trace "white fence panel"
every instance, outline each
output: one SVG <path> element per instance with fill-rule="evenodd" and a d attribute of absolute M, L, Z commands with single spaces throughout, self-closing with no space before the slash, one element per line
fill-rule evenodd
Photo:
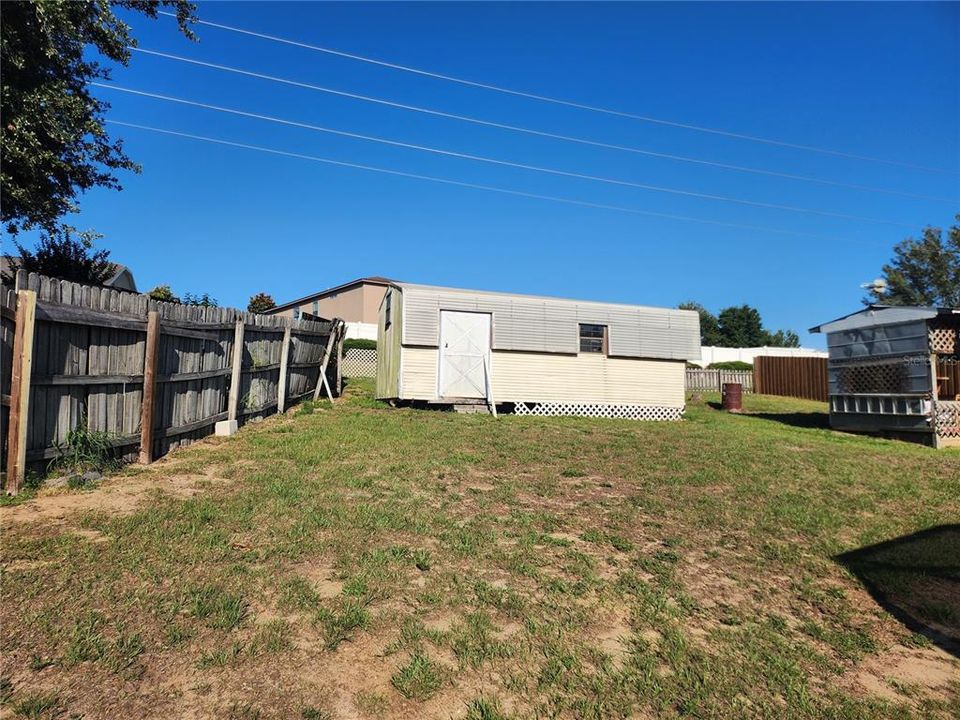
<path fill-rule="evenodd" d="M 347 377 L 376 377 L 377 359 L 377 350 L 370 348 L 351 348 L 344 351 L 342 363 L 342 374 Z"/>

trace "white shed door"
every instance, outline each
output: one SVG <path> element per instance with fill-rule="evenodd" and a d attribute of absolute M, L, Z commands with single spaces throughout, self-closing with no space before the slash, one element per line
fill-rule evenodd
<path fill-rule="evenodd" d="M 482 398 L 486 396 L 485 360 L 489 363 L 491 336 L 491 315 L 484 313 L 440 311 L 440 340 L 439 397 L 458 398 Z"/>

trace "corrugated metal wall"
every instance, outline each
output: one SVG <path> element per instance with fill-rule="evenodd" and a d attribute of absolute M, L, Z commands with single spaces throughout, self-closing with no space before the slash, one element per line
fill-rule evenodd
<path fill-rule="evenodd" d="M 827 333 L 827 344 L 831 361 L 858 358 L 872 358 L 889 355 L 928 354 L 929 350 L 928 339 L 928 328 L 925 320 L 889 325 L 881 325 Z"/>
<path fill-rule="evenodd" d="M 691 311 L 584 302 L 569 300 L 481 293 L 420 286 L 402 286 L 404 301 L 403 344 L 437 348 L 439 341 L 439 315 L 441 309 L 493 313 L 493 349 L 498 350 L 576 354 L 579 350 L 579 323 L 606 324 L 609 336 L 609 351 L 611 356 L 693 360 L 700 359 L 699 316 Z"/>

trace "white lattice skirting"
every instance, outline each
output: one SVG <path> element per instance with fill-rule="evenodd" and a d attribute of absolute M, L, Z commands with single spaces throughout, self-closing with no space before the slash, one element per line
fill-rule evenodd
<path fill-rule="evenodd" d="M 370 348 L 352 348 L 347 350 L 343 353 L 342 364 L 342 374 L 347 377 L 376 377 L 377 361 L 377 350 Z"/>
<path fill-rule="evenodd" d="M 573 416 L 654 421 L 678 421 L 682 419 L 684 408 L 640 405 L 549 402 L 537 403 L 516 402 L 514 412 L 518 415 L 549 416 Z"/>
<path fill-rule="evenodd" d="M 960 402 L 954 401 L 936 401 L 934 408 L 934 421 L 935 429 L 938 435 L 944 438 L 953 438 L 960 439 Z"/>

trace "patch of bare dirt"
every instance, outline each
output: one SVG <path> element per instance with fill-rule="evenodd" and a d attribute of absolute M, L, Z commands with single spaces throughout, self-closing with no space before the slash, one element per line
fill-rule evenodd
<path fill-rule="evenodd" d="M 911 648 L 897 644 L 882 653 L 868 657 L 861 664 L 853 678 L 854 685 L 864 692 L 897 702 L 902 702 L 910 698 L 902 690 L 913 687 L 922 689 L 925 696 L 947 701 L 956 699 L 957 687 L 956 683 L 960 682 L 960 661 L 939 647 Z"/>
<path fill-rule="evenodd" d="M 343 582 L 337 579 L 337 572 L 332 564 L 325 560 L 310 560 L 293 566 L 292 571 L 309 582 L 321 599 L 327 599 L 339 596 L 343 588 Z"/>
<path fill-rule="evenodd" d="M 592 636 L 593 643 L 605 654 L 610 657 L 614 667 L 618 668 L 622 666 L 629 653 L 629 641 L 632 631 L 627 618 L 619 612 L 610 612 L 604 620 L 598 624 Z"/>
<path fill-rule="evenodd" d="M 160 461 L 148 471 L 106 478 L 91 490 L 71 491 L 64 488 L 42 489 L 36 497 L 20 504 L 0 508 L 0 526 L 5 527 L 24 524 L 41 523 L 46 526 L 70 526 L 70 517 L 83 512 L 100 512 L 112 515 L 124 515 L 134 513 L 156 491 L 179 497 L 191 497 L 205 491 L 210 485 L 224 484 L 231 481 L 218 476 L 218 467 L 212 467 L 202 474 L 176 474 L 176 462 Z"/>

